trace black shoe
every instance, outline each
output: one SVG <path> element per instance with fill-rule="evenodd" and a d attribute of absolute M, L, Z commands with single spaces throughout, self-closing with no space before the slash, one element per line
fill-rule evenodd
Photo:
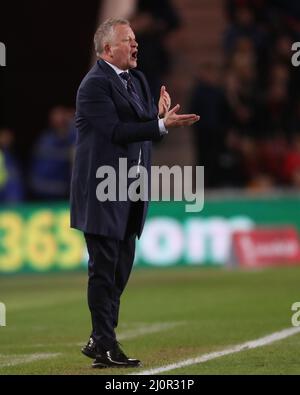
<path fill-rule="evenodd" d="M 121 349 L 118 343 L 111 350 L 105 351 L 97 355 L 96 359 L 92 365 L 93 368 L 101 368 L 116 367 L 120 368 L 129 367 L 140 367 L 141 365 L 141 361 L 136 359 L 131 359 L 127 357 Z"/>
<path fill-rule="evenodd" d="M 90 338 L 88 342 L 81 350 L 82 353 L 86 356 L 92 359 L 95 359 L 97 356 L 97 348 L 95 340 L 91 337 Z"/>

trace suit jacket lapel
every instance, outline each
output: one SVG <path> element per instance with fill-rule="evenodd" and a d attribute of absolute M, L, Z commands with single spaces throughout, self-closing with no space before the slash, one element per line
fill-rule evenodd
<path fill-rule="evenodd" d="M 144 75 L 136 70 L 131 70 L 131 73 L 133 76 L 139 89 L 138 93 L 140 94 L 142 99 L 145 104 L 146 112 L 147 112 L 147 116 L 151 119 L 155 118 L 157 116 L 158 110 L 155 104 L 150 90 Z"/>
<path fill-rule="evenodd" d="M 148 105 L 146 100 L 145 99 L 145 95 L 142 88 L 142 83 L 138 77 L 134 73 L 130 72 L 132 79 L 138 95 L 143 104 L 144 110 L 147 112 Z"/>
<path fill-rule="evenodd" d="M 134 109 L 139 117 L 142 118 L 143 116 L 140 109 L 139 108 L 135 102 L 131 97 L 119 77 L 114 70 L 101 59 L 98 62 L 99 65 L 108 77 L 111 80 L 115 87 L 119 92 L 121 94 L 127 99 Z"/>

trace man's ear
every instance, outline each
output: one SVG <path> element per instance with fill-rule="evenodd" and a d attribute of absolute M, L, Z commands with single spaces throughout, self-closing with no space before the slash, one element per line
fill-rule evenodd
<path fill-rule="evenodd" d="M 104 45 L 104 54 L 109 55 L 107 56 L 112 56 L 112 54 L 111 45 L 107 43 Z"/>

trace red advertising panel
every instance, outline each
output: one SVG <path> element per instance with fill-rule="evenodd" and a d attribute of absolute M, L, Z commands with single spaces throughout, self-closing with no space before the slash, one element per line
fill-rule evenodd
<path fill-rule="evenodd" d="M 300 264 L 300 245 L 298 235 L 296 229 L 292 227 L 286 228 L 261 228 L 249 231 L 239 231 L 234 233 L 233 238 L 233 248 L 235 257 L 240 265 L 244 267 L 264 267 L 269 266 L 292 265 Z"/>

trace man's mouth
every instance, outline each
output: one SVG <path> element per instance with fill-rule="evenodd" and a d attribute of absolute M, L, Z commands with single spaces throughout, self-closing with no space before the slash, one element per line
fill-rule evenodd
<path fill-rule="evenodd" d="M 132 52 L 131 56 L 132 60 L 136 60 L 135 61 L 137 60 L 138 51 L 133 51 L 135 52 Z"/>

